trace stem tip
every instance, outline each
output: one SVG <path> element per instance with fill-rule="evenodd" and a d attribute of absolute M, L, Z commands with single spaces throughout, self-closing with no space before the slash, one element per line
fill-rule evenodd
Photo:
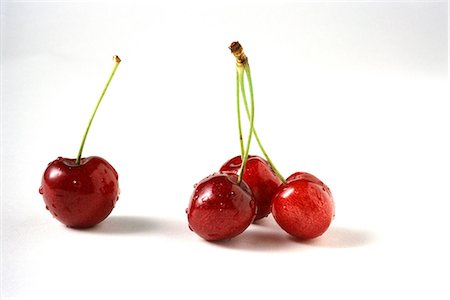
<path fill-rule="evenodd" d="M 236 59 L 236 64 L 238 67 L 242 67 L 248 63 L 248 59 L 244 52 L 242 47 L 241 44 L 237 41 L 234 42 L 233 41 L 229 47 L 229 48 Z"/>
<path fill-rule="evenodd" d="M 121 60 L 118 55 L 114 55 L 113 58 L 113 59 L 116 63 L 120 63 L 121 61 Z"/>

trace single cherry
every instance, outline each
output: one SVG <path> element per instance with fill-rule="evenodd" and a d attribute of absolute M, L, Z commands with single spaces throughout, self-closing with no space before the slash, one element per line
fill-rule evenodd
<path fill-rule="evenodd" d="M 237 116 L 242 162 L 237 174 L 232 173 L 216 173 L 207 177 L 194 186 L 194 190 L 186 210 L 190 229 L 206 240 L 220 240 L 233 238 L 244 231 L 253 221 L 256 215 L 256 204 L 254 198 L 250 189 L 243 179 L 245 175 L 249 154 L 249 150 L 253 132 L 254 112 L 253 100 L 249 113 L 250 124 L 246 146 L 244 148 L 240 110 L 239 91 L 239 86 L 237 86 Z M 244 71 L 244 65 L 241 63 L 247 60 L 244 54 L 241 50 L 236 57 L 237 61 L 237 82 L 243 77 Z"/>
<path fill-rule="evenodd" d="M 277 191 L 278 187 L 283 183 L 274 172 L 266 160 L 258 156 L 249 155 L 243 176 L 243 180 L 250 188 L 256 203 L 257 209 L 256 220 L 266 217 L 270 214 L 271 210 L 272 198 Z M 241 167 L 241 163 L 242 161 L 240 156 L 236 156 L 228 161 L 220 168 L 220 172 L 238 174 Z"/>
<path fill-rule="evenodd" d="M 256 205 L 251 193 L 250 188 L 242 181 L 238 183 L 238 176 L 234 174 L 216 173 L 204 179 L 197 184 L 191 197 L 188 207 L 186 211 L 190 229 L 203 238 L 211 241 L 227 239 L 231 239 L 244 231 L 254 220 L 256 213 Z"/>
<path fill-rule="evenodd" d="M 325 232 L 329 226 L 334 215 L 334 205 L 333 198 L 329 189 L 325 184 L 316 177 L 308 173 L 300 172 L 295 173 L 286 180 L 275 167 L 264 148 L 253 125 L 254 112 L 253 107 L 254 97 L 250 69 L 247 58 L 243 52 L 242 46 L 237 42 L 233 42 L 230 47 L 237 60 L 237 99 L 239 104 L 239 89 L 243 96 L 243 100 L 248 118 L 249 118 L 253 134 L 267 162 L 273 171 L 282 183 L 278 188 L 272 199 L 272 214 L 279 225 L 287 232 L 301 239 L 309 239 L 319 236 Z M 252 112 L 249 111 L 246 97 L 244 80 L 241 69 L 245 71 L 252 104 Z M 244 173 L 244 180 L 252 180 L 247 178 Z"/>
<path fill-rule="evenodd" d="M 274 218 L 281 228 L 293 236 L 303 240 L 316 238 L 324 233 L 329 227 L 334 216 L 334 212 L 335 208 L 333 198 L 329 189 L 325 184 L 316 177 L 308 173 L 298 172 L 287 178 L 287 183 L 280 186 L 277 192 L 272 199 L 272 213 Z"/>
<path fill-rule="evenodd" d="M 120 62 L 119 56 L 114 56 L 115 64 L 110 76 L 104 88 L 90 119 L 82 140 L 82 142 L 76 159 L 64 158 L 60 157 L 49 163 L 43 175 L 39 192 L 43 196 L 46 207 L 53 215 L 55 218 L 67 226 L 75 228 L 85 228 L 94 226 L 104 220 L 111 212 L 114 207 L 119 195 L 118 174 L 114 168 L 103 158 L 96 156 L 82 158 L 82 152 L 87 135 L 97 110 Z"/>
<path fill-rule="evenodd" d="M 118 174 L 114 168 L 103 158 L 96 156 L 81 159 L 80 164 L 77 164 L 75 159 L 63 158 L 59 158 L 50 163 L 43 175 L 40 193 L 43 195 L 46 206 L 56 219 L 69 227 L 80 228 L 92 227 L 102 221 L 110 214 L 114 207 L 119 195 Z"/>

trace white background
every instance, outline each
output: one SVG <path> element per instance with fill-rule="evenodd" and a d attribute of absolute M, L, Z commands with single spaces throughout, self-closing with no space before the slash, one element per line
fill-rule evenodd
<path fill-rule="evenodd" d="M 106 299 L 116 297 L 124 299 L 331 299 L 448 299 L 450 204 L 448 40 L 448 5 L 446 1 L 344 1 L 234 1 L 218 4 L 198 1 L 120 2 L 32 2 L 2 1 L 1 8 L 1 97 L 2 138 L 1 143 L 1 296 L 6 299 Z M 256 98 L 256 127 L 272 159 L 285 177 L 296 171 L 310 171 L 328 184 L 335 196 L 336 218 L 324 236 L 309 242 L 298 242 L 279 229 L 271 216 L 230 241 L 207 243 L 188 229 L 185 211 L 194 183 L 218 169 L 228 159 L 239 153 L 235 106 L 235 63 L 226 46 L 239 39 L 250 59 Z M 70 230 L 52 218 L 37 190 L 46 164 L 58 156 L 75 157 L 91 112 L 112 67 L 111 56 L 117 54 L 123 59 L 99 110 L 87 140 L 84 156 L 99 155 L 107 159 L 120 173 L 121 198 L 108 220 L 89 230 Z M 261 154 L 254 143 L 251 153 Z"/>

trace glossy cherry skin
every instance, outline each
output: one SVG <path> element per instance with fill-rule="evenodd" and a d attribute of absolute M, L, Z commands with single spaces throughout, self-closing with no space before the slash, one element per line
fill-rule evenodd
<path fill-rule="evenodd" d="M 329 227 L 334 216 L 335 208 L 333 198 L 329 189 L 324 183 L 311 174 L 305 173 L 296 173 L 287 178 L 287 184 L 282 185 L 272 200 L 272 213 L 274 218 L 281 228 L 295 237 L 304 240 L 316 238 L 324 233 Z"/>
<path fill-rule="evenodd" d="M 238 176 L 234 174 L 216 173 L 204 179 L 197 184 L 192 195 L 186 212 L 190 229 L 203 238 L 210 241 L 230 239 L 242 233 L 254 220 L 256 213 L 256 206 L 255 201 L 248 186 L 243 181 L 238 185 Z"/>
<path fill-rule="evenodd" d="M 281 184 L 281 180 L 276 175 L 266 160 L 258 156 L 249 156 L 244 171 L 243 179 L 250 188 L 257 205 L 257 214 L 255 220 L 257 220 L 268 216 L 271 212 L 272 198 Z M 220 172 L 237 174 L 241 166 L 241 156 L 236 156 L 225 163 L 220 169 Z"/>
<path fill-rule="evenodd" d="M 118 174 L 114 168 L 103 158 L 95 156 L 82 158 L 78 166 L 75 159 L 64 158 L 60 157 L 49 164 L 44 173 L 39 191 L 43 196 L 47 208 L 57 220 L 69 227 L 78 228 L 86 228 L 91 227 L 101 222 L 110 214 L 114 207 L 119 195 Z"/>
<path fill-rule="evenodd" d="M 318 184 L 323 187 L 330 196 L 332 196 L 331 193 L 330 189 L 319 179 L 315 176 L 309 173 L 305 172 L 298 172 L 294 173 L 287 178 L 286 181 L 289 182 L 299 179 L 304 179 L 310 182 Z"/>

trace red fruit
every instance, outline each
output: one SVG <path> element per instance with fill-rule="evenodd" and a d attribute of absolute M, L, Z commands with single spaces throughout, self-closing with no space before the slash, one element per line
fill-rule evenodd
<path fill-rule="evenodd" d="M 119 195 L 118 174 L 112 166 L 107 161 L 100 157 L 94 156 L 86 158 L 81 158 L 79 166 L 74 159 L 64 158 L 60 157 L 49 164 L 44 173 L 39 191 L 43 196 L 47 208 L 53 215 L 58 220 L 69 227 L 78 228 L 85 228 L 94 226 L 104 220 L 111 212 L 114 207 Z"/>
<path fill-rule="evenodd" d="M 255 200 L 257 208 L 257 214 L 255 220 L 257 220 L 268 216 L 271 212 L 272 198 L 281 184 L 281 180 L 276 175 L 266 160 L 258 156 L 254 156 L 250 155 L 248 158 L 243 175 L 243 181 L 249 186 Z M 242 165 L 241 156 L 236 156 L 225 163 L 220 169 L 220 172 L 237 174 Z"/>
<path fill-rule="evenodd" d="M 230 174 L 217 173 L 204 179 L 197 184 L 191 197 L 189 205 L 186 211 L 190 229 L 206 240 L 219 240 L 232 238 L 243 232 L 253 221 L 256 213 L 256 205 L 249 188 L 244 182 L 238 183 L 238 175 Z"/>
<path fill-rule="evenodd" d="M 277 223 L 288 233 L 300 239 L 310 239 L 315 238 L 323 234 L 328 228 L 334 216 L 334 205 L 333 198 L 330 191 L 327 186 L 313 175 L 306 173 L 296 173 L 287 178 L 287 184 L 280 186 L 272 201 L 272 213 Z"/>

